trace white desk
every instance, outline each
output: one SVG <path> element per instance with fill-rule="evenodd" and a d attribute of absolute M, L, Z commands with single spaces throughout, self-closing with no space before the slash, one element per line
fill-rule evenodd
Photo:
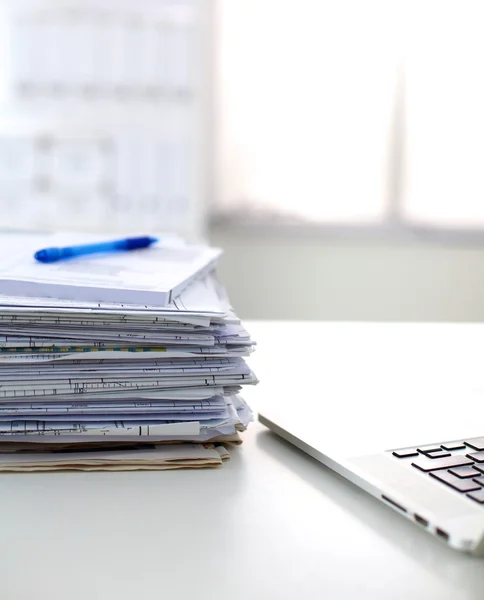
<path fill-rule="evenodd" d="M 484 596 L 484 561 L 456 553 L 363 492 L 258 425 L 254 423 L 246 434 L 243 446 L 232 451 L 232 459 L 219 470 L 165 472 L 32 474 L 0 475 L 1 512 L 0 517 L 0 597 L 6 600 L 169 599 L 286 600 L 333 600 L 357 598 L 361 600 L 481 600 Z M 246 396 L 253 402 L 271 390 L 270 368 L 265 376 L 264 362 L 281 350 L 272 325 L 248 324 L 260 345 L 258 359 L 253 359 L 262 383 Z M 303 337 L 314 324 L 292 324 L 292 333 Z"/>

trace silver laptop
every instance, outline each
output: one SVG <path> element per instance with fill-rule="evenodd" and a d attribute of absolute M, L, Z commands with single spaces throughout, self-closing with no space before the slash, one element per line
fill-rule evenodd
<path fill-rule="evenodd" d="M 457 550 L 484 556 L 484 325 L 458 325 L 293 324 L 282 334 L 274 330 L 267 334 L 262 328 L 257 353 L 264 352 L 264 343 L 270 346 L 258 361 L 261 403 L 258 420 L 273 431 L 365 490 L 403 516 Z M 292 359 L 287 342 L 290 338 L 293 352 L 297 347 L 298 357 Z M 271 365 L 263 367 L 272 349 Z M 286 350 L 285 356 L 280 355 L 282 345 Z"/>

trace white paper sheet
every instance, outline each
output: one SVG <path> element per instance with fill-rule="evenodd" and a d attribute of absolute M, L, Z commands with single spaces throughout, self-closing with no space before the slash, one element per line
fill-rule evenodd
<path fill-rule="evenodd" d="M 0 415 L 16 420 L 18 414 L 22 414 L 22 418 L 27 415 L 34 416 L 40 419 L 51 414 L 60 415 L 80 415 L 84 414 L 95 415 L 130 413 L 134 411 L 144 415 L 162 411 L 166 414 L 179 414 L 183 412 L 201 414 L 225 409 L 226 405 L 222 397 L 217 397 L 207 400 L 197 401 L 191 400 L 144 402 L 128 402 L 122 403 L 118 400 L 112 402 L 86 403 L 30 403 L 22 403 L 6 405 L 0 405 Z"/>
<path fill-rule="evenodd" d="M 168 422 L 157 422 L 148 425 L 134 421 L 127 422 L 121 421 L 114 421 L 110 423 L 101 422 L 97 423 L 66 422 L 60 423 L 45 421 L 13 421 L 6 423 L 0 423 L 0 438 L 10 439 L 11 436 L 61 436 L 65 435 L 72 436 L 109 436 L 113 435 L 120 436 L 149 436 L 166 435 L 174 437 L 181 436 L 197 436 L 200 432 L 200 423 L 191 421 L 174 423 Z"/>
<path fill-rule="evenodd" d="M 140 251 L 106 253 L 45 264 L 37 263 L 32 256 L 39 247 L 33 245 L 30 239 L 25 240 L 26 247 L 18 252 L 16 264 L 11 261 L 5 269 L 0 262 L 0 276 L 1 288 L 4 293 L 38 297 L 48 297 L 100 302 L 150 302 L 165 306 L 180 294 L 195 279 L 212 270 L 222 251 L 217 248 L 190 245 L 159 236 L 160 242 Z M 112 237 L 60 233 L 46 236 L 40 247 L 63 247 L 108 240 Z M 15 252 L 11 248 L 8 256 L 14 256 Z"/>

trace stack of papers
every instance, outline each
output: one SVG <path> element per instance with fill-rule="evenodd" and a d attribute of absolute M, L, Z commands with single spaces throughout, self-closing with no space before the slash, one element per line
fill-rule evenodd
<path fill-rule="evenodd" d="M 242 386 L 256 383 L 257 379 L 244 360 L 253 350 L 254 343 L 231 307 L 224 289 L 213 272 L 195 280 L 167 306 L 82 301 L 51 298 L 0 295 L 0 471 L 20 471 L 74 469 L 89 470 L 194 468 L 221 465 L 229 455 L 225 445 L 241 443 L 240 435 L 252 419 L 251 411 L 240 394 Z"/>

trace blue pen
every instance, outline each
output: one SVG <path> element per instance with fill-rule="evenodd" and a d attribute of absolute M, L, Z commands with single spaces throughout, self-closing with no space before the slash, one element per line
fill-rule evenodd
<path fill-rule="evenodd" d="M 139 249 L 146 248 L 157 242 L 158 238 L 147 236 L 136 237 L 106 242 L 66 247 L 54 247 L 42 249 L 35 253 L 34 258 L 38 261 L 44 263 L 50 263 L 66 259 L 95 253 L 129 251 Z"/>

